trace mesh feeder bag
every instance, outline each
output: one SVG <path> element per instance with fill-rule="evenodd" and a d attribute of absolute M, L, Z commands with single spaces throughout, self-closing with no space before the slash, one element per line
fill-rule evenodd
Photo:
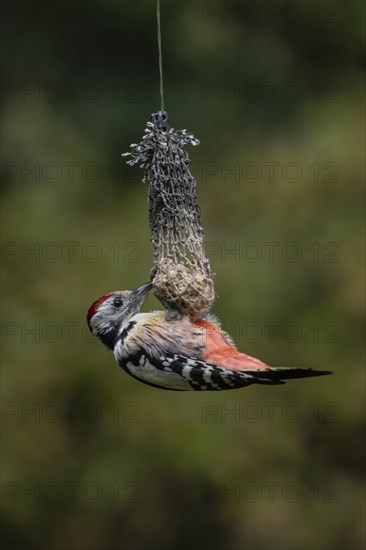
<path fill-rule="evenodd" d="M 185 130 L 177 131 L 169 128 L 167 112 L 161 111 L 152 115 L 141 142 L 137 144 L 131 144 L 131 152 L 122 155 L 131 157 L 127 164 L 134 165 L 138 163 L 145 173 L 143 181 L 149 183 L 148 201 L 154 264 L 152 275 L 154 293 L 168 311 L 176 311 L 190 316 L 193 320 L 203 317 L 210 309 L 214 301 L 214 289 L 211 269 L 203 248 L 203 232 L 201 224 L 201 217 L 195 190 L 196 182 L 189 169 L 190 160 L 184 148 L 186 144 L 198 145 L 199 141 Z"/>

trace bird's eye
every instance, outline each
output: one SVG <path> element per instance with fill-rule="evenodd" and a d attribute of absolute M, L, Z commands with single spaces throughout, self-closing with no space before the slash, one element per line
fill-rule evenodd
<path fill-rule="evenodd" d="M 118 307 L 122 306 L 123 302 L 123 301 L 120 296 L 119 298 L 118 296 L 114 298 L 113 302 L 113 306 Z"/>

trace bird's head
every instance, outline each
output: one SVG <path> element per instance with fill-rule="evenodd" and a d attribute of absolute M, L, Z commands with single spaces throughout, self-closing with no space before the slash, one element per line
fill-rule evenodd
<path fill-rule="evenodd" d="M 119 331 L 129 320 L 134 315 L 139 312 L 143 302 L 148 292 L 152 287 L 152 283 L 148 282 L 134 290 L 116 291 L 106 294 L 94 302 L 90 307 L 87 314 L 87 320 L 89 328 L 93 334 L 99 338 L 109 349 L 113 349 L 116 337 Z"/>

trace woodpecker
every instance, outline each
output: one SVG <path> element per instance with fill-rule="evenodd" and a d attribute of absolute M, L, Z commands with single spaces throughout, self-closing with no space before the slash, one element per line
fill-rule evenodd
<path fill-rule="evenodd" d="M 284 384 L 286 379 L 324 375 L 332 372 L 297 368 L 273 368 L 259 360 L 238 351 L 229 335 L 221 329 L 218 320 L 212 316 L 192 322 L 187 316 L 159 311 L 140 313 L 140 309 L 147 294 L 152 287 L 150 282 L 134 290 L 117 291 L 104 295 L 93 303 L 88 311 L 87 320 L 90 330 L 111 351 L 120 367 L 137 380 L 154 387 L 172 390 L 199 390 L 214 391 L 241 388 L 253 384 Z"/>

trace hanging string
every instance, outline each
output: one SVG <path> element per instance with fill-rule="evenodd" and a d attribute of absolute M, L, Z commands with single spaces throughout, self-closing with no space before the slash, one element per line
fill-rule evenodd
<path fill-rule="evenodd" d="M 157 0 L 156 9 L 157 7 L 156 15 L 157 13 L 157 35 L 158 41 L 159 63 L 160 84 L 160 88 L 161 111 L 164 111 L 164 102 L 163 83 L 163 79 L 162 56 L 161 33 L 160 9 L 160 0 Z"/>

